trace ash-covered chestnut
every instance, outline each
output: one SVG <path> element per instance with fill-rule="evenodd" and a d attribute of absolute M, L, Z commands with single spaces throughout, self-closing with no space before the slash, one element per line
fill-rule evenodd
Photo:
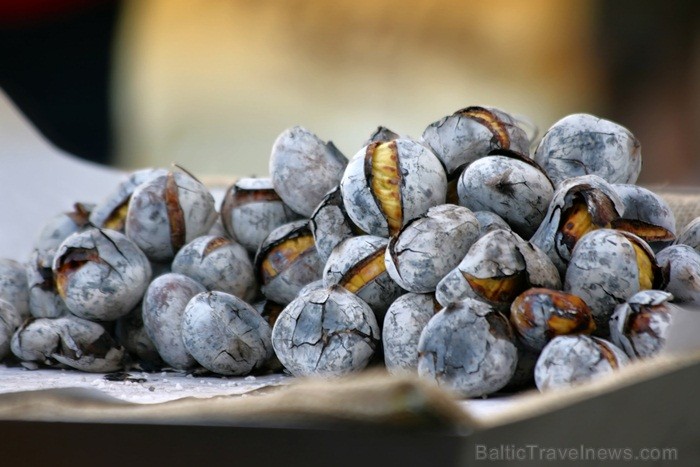
<path fill-rule="evenodd" d="M 134 191 L 129 201 L 125 226 L 126 235 L 153 261 L 160 262 L 171 260 L 180 248 L 198 237 L 207 233 L 216 219 L 217 215 L 213 198 L 205 186 L 188 174 L 181 172 L 168 172 L 139 185 Z"/>
<path fill-rule="evenodd" d="M 524 155 L 509 150 L 496 150 L 470 164 L 462 173 L 457 184 L 459 204 L 475 211 L 484 210 L 494 212 L 504 219 L 516 233 L 527 239 L 531 237 L 542 222 L 554 192 L 554 186 L 542 169 L 533 161 Z"/>
<path fill-rule="evenodd" d="M 600 338 L 582 335 L 557 336 L 544 347 L 535 367 L 535 381 L 537 388 L 541 391 L 574 386 L 609 373 L 628 364 L 629 360 L 626 354 L 612 343 Z"/>
<path fill-rule="evenodd" d="M 634 184 L 641 170 L 642 159 L 640 143 L 629 130 L 618 124 L 589 114 L 572 114 L 558 121 L 546 132 L 535 150 L 534 159 L 547 173 L 556 185 L 568 178 L 589 174 L 600 176 L 610 183 Z"/>
<path fill-rule="evenodd" d="M 325 263 L 335 247 L 344 240 L 354 236 L 362 234 L 361 230 L 352 222 L 348 216 L 343 203 L 340 187 L 338 186 L 327 194 L 323 199 L 310 218 L 309 225 L 315 241 L 317 251 L 320 258 Z"/>
<path fill-rule="evenodd" d="M 225 194 L 221 207 L 221 219 L 227 233 L 250 252 L 255 253 L 262 242 L 277 227 L 298 219 L 300 216 L 287 206 L 273 189 L 271 178 L 242 178 L 229 187 Z"/>
<path fill-rule="evenodd" d="M 205 286 L 210 291 L 220 291 L 235 295 L 247 301 L 253 300 L 257 293 L 257 286 L 251 261 L 245 249 L 234 241 L 224 237 L 207 235 L 198 238 L 184 246 L 177 254 L 172 263 L 172 272 L 186 275 Z"/>
<path fill-rule="evenodd" d="M 400 138 L 387 142 L 375 142 L 361 149 L 349 163 L 343 175 L 340 186 L 346 211 L 351 220 L 368 234 L 387 237 L 395 234 L 411 220 L 425 213 L 430 207 L 445 203 L 447 184 L 446 174 L 440 162 L 434 154 L 424 146 L 417 142 L 406 138 Z"/>
<path fill-rule="evenodd" d="M 544 220 L 530 240 L 535 245 L 544 251 L 555 265 L 563 277 L 573 249 L 577 241 L 585 234 L 595 229 L 611 227 L 611 223 L 624 214 L 624 204 L 612 185 L 596 175 L 586 175 L 566 180 L 558 186 L 551 201 Z"/>
<path fill-rule="evenodd" d="M 512 330 L 506 318 L 484 302 L 467 298 L 463 301 L 452 303 L 432 317 L 422 331 L 418 346 L 419 357 L 418 364 L 418 372 L 421 377 L 435 381 L 439 385 L 455 393 L 461 397 L 476 397 L 488 395 L 504 387 L 512 377 L 515 371 L 517 362 L 517 351 Z"/>
<path fill-rule="evenodd" d="M 669 245 L 675 240 L 676 224 L 673 212 L 664 199 L 650 190 L 635 185 L 625 184 L 614 184 L 612 185 L 624 204 L 624 214 L 619 218 L 612 221 L 611 226 L 616 229 L 628 231 L 638 236 L 647 242 L 655 253 Z"/>
<path fill-rule="evenodd" d="M 37 318 L 57 318 L 70 313 L 68 308 L 58 292 L 52 266 L 54 253 L 50 254 L 50 262 L 46 262 L 48 258 L 38 250 L 34 250 L 31 255 L 26 265 L 26 278 L 28 287 L 29 299 L 29 311 L 31 316 Z"/>
<path fill-rule="evenodd" d="M 678 235 L 676 242 L 678 244 L 682 244 L 687 245 L 691 247 L 700 254 L 700 217 L 697 217 L 685 226 Z"/>
<path fill-rule="evenodd" d="M 139 185 L 152 180 L 158 177 L 168 175 L 168 170 L 160 168 L 147 168 L 132 172 L 127 179 L 120 183 L 113 192 L 92 210 L 89 217 L 90 222 L 96 227 L 110 229 L 119 231 L 123 233 L 125 228 L 128 207 L 131 196 Z"/>
<path fill-rule="evenodd" d="M 418 343 L 422 331 L 428 322 L 441 308 L 432 294 L 407 293 L 394 301 L 389 308 L 384 318 L 382 332 L 382 341 L 385 365 L 390 374 L 399 374 L 403 372 L 417 372 L 418 358 Z"/>
<path fill-rule="evenodd" d="M 411 221 L 395 236 L 391 238 L 386 249 L 385 258 L 386 271 L 397 284 L 410 292 L 423 293 L 433 292 L 441 279 L 459 264 L 479 236 L 479 222 L 470 210 L 460 206 L 446 204 L 430 208 L 427 213 Z"/>
<path fill-rule="evenodd" d="M 143 304 L 139 303 L 130 313 L 116 321 L 114 330 L 116 339 L 125 349 L 129 354 L 140 366 L 143 370 L 150 371 L 156 370 L 165 365 L 157 350 L 153 341 L 149 336 L 143 322 Z"/>
<path fill-rule="evenodd" d="M 322 277 L 323 263 L 317 253 L 314 240 L 306 220 L 298 220 L 274 229 L 261 245 L 256 255 L 254 263 L 254 269 L 263 294 L 270 300 L 285 305 L 292 301 L 303 286 Z"/>
<path fill-rule="evenodd" d="M 490 211 L 474 211 L 473 213 L 479 223 L 479 237 L 483 236 L 490 231 L 502 229 L 505 230 L 511 230 L 511 229 L 507 222 L 498 215 Z"/>
<path fill-rule="evenodd" d="M 14 305 L 7 301 L 0 299 L 0 361 L 10 354 L 10 343 L 13 335 L 24 319 L 17 310 Z"/>
<path fill-rule="evenodd" d="M 595 330 L 595 324 L 592 315 L 588 306 L 580 297 L 556 290 L 540 288 L 533 288 L 524 292 L 515 299 L 511 305 L 510 312 L 510 321 L 519 339 L 529 348 L 539 352 L 550 340 L 559 335 L 580 334 L 589 334 Z"/>
<path fill-rule="evenodd" d="M 0 300 L 4 300 L 11 303 L 17 313 L 24 318 L 29 317 L 29 296 L 28 283 L 26 275 L 26 266 L 14 260 L 8 259 L 0 258 Z"/>
<path fill-rule="evenodd" d="M 642 239 L 628 232 L 608 229 L 599 229 L 584 235 L 575 246 L 565 276 L 564 291 L 579 296 L 589 306 L 597 327 L 595 334 L 606 338 L 609 332 L 608 322 L 616 306 L 641 290 L 656 288 L 661 284 L 661 274 L 652 250 Z"/>
<path fill-rule="evenodd" d="M 674 298 L 672 294 L 657 290 L 647 290 L 636 293 L 624 303 L 617 306 L 610 321 L 610 333 L 612 342 L 623 350 L 631 358 L 648 357 L 658 354 L 665 345 L 669 325 L 672 321 L 674 310 L 679 308 L 669 302 Z"/>
<path fill-rule="evenodd" d="M 222 292 L 214 291 L 198 294 L 191 299 L 184 312 L 182 324 L 182 339 L 188 352 L 205 368 L 218 374 L 235 376 L 246 375 L 262 367 L 272 357 L 271 328 L 262 316 L 251 306 L 236 296 Z"/>
<path fill-rule="evenodd" d="M 674 302 L 693 304 L 700 304 L 700 254 L 690 246 L 681 244 L 668 247 L 662 250 L 657 256 L 657 262 L 663 273 L 665 284 L 664 290 L 673 294 Z"/>
<path fill-rule="evenodd" d="M 14 355 L 24 362 L 35 362 L 52 366 L 63 364 L 75 369 L 88 372 L 112 372 L 121 369 L 123 365 L 124 350 L 110 335 L 101 324 L 73 316 L 54 319 L 40 318 L 26 321 L 17 331 L 12 339 L 11 348 Z"/>
<path fill-rule="evenodd" d="M 392 280 L 386 269 L 385 256 L 388 239 L 381 237 L 365 235 L 347 239 L 334 248 L 326 263 L 323 273 L 324 284 L 328 287 L 335 285 L 339 285 L 355 294 L 364 301 L 374 310 L 378 321 L 382 320 L 387 309 L 392 302 L 404 292 L 398 284 Z"/>
<path fill-rule="evenodd" d="M 512 116 L 501 110 L 490 107 L 471 106 L 460 110 L 429 125 L 422 134 L 422 140 L 441 161 L 450 175 L 458 168 L 472 163 L 479 158 L 484 156 L 494 149 L 509 149 L 523 153 L 529 153 L 529 140 L 526 133 Z"/>
<path fill-rule="evenodd" d="M 435 294 L 439 303 L 445 306 L 466 298 L 474 298 L 490 304 L 500 311 L 507 311 L 512 301 L 523 292 L 532 287 L 541 287 L 553 289 L 561 289 L 561 282 L 558 272 L 547 256 L 539 249 L 509 230 L 495 230 L 486 234 L 474 243 L 467 254 L 457 267 L 451 271 L 438 283 Z"/>
<path fill-rule="evenodd" d="M 368 363 L 379 344 L 380 330 L 373 312 L 366 303 L 350 292 L 338 285 L 325 289 L 317 290 L 293 300 L 279 315 L 272 332 L 272 343 L 276 354 L 280 361 L 291 374 L 297 376 L 317 375 L 326 376 L 338 376 L 363 369 Z"/>
<path fill-rule="evenodd" d="M 42 228 L 34 243 L 34 250 L 36 251 L 41 262 L 50 266 L 56 251 L 62 242 L 69 236 L 89 226 L 89 218 L 93 207 L 91 204 L 75 203 L 73 211 L 61 213 L 51 218 Z"/>
<path fill-rule="evenodd" d="M 281 198 L 291 209 L 305 217 L 309 217 L 329 190 L 337 186 L 347 164 L 347 159 L 331 142 L 325 143 L 314 134 L 302 127 L 297 126 L 286 130 L 279 135 L 273 145 L 269 163 L 269 171 L 274 188 Z"/>
<path fill-rule="evenodd" d="M 169 273 L 158 277 L 152 281 L 147 290 L 143 300 L 142 319 L 147 333 L 164 361 L 175 369 L 186 370 L 194 367 L 198 364 L 185 347 L 182 337 L 182 318 L 188 302 L 196 295 L 206 291 L 205 287 L 187 276 L 174 273 Z"/>
<path fill-rule="evenodd" d="M 57 291 L 70 311 L 78 317 L 100 321 L 111 321 L 127 314 L 141 299 L 151 278 L 151 267 L 147 258 L 137 246 L 122 234 L 116 231 L 91 228 L 70 236 L 63 242 L 57 251 L 52 268 L 56 282 Z"/>

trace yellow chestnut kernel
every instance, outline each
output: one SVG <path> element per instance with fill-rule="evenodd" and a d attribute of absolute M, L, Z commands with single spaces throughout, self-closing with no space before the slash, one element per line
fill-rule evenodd
<path fill-rule="evenodd" d="M 288 267 L 300 256 L 310 249 L 315 247 L 314 238 L 310 235 L 304 235 L 286 240 L 273 247 L 267 254 L 261 265 L 263 283 L 267 283 Z"/>
<path fill-rule="evenodd" d="M 379 204 L 380 209 L 386 218 L 390 234 L 394 234 L 401 229 L 403 222 L 402 205 L 400 191 L 400 184 L 401 176 L 398 164 L 398 156 L 395 141 L 377 144 L 371 156 L 371 171 L 372 175 L 371 184 L 371 189 Z"/>
<path fill-rule="evenodd" d="M 360 290 L 367 284 L 386 271 L 384 259 L 384 251 L 381 250 L 360 263 L 355 267 L 349 270 L 341 280 L 339 284 L 351 292 L 356 293 Z"/>
<path fill-rule="evenodd" d="M 635 251 L 637 265 L 639 272 L 639 282 L 640 290 L 645 290 L 652 289 L 654 276 L 652 261 L 647 252 L 640 246 L 634 242 L 631 243 Z"/>

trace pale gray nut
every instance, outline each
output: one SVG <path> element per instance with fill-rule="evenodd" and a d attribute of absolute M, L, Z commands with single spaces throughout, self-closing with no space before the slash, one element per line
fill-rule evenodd
<path fill-rule="evenodd" d="M 7 301 L 0 299 L 0 361 L 1 361 L 10 354 L 10 343 L 13 335 L 24 320 L 13 304 Z"/>
<path fill-rule="evenodd" d="M 11 303 L 17 313 L 24 318 L 29 317 L 29 289 L 26 271 L 26 266 L 15 260 L 0 258 L 0 300 L 4 300 Z"/>
<path fill-rule="evenodd" d="M 556 266 L 561 276 L 564 276 L 573 249 L 577 241 L 587 232 L 601 228 L 610 228 L 612 222 L 624 215 L 624 203 L 613 187 L 603 179 L 595 175 L 585 175 L 566 180 L 558 186 L 549 205 L 545 218 L 530 240 L 535 245 L 545 252 Z"/>
<path fill-rule="evenodd" d="M 394 140 L 401 136 L 388 128 L 383 126 L 379 126 L 370 136 L 368 140 L 362 146 L 366 146 L 372 143 L 379 142 L 386 142 Z"/>
<path fill-rule="evenodd" d="M 471 247 L 479 237 L 479 223 L 471 211 L 464 207 L 448 204 L 431 207 L 427 213 L 411 221 L 395 236 L 391 238 L 386 249 L 385 258 L 386 272 L 402 288 L 415 293 L 433 293 L 440 280 L 460 263 Z"/>
<path fill-rule="evenodd" d="M 511 230 L 511 229 L 507 222 L 498 215 L 490 211 L 474 211 L 473 213 L 479 223 L 479 237 L 483 236 L 490 231 L 502 229 L 503 230 Z"/>
<path fill-rule="evenodd" d="M 608 229 L 599 229 L 584 235 L 574 248 L 565 277 L 564 290 L 583 299 L 590 309 L 597 326 L 595 334 L 604 337 L 609 335 L 609 320 L 616 306 L 622 303 L 641 290 L 656 288 L 661 284 L 661 274 L 652 251 L 642 239 L 628 232 Z"/>
<path fill-rule="evenodd" d="M 389 373 L 394 375 L 408 372 L 417 374 L 418 358 L 418 344 L 421 332 L 433 315 L 441 309 L 435 300 L 432 294 L 407 293 L 394 301 L 389 308 L 384 318 L 382 333 L 382 343 L 384 351 L 384 359 L 386 367 Z"/>
<path fill-rule="evenodd" d="M 638 236 L 647 242 L 655 253 L 668 246 L 676 239 L 676 224 L 673 212 L 667 202 L 660 196 L 648 189 L 639 186 L 628 184 L 612 184 L 613 187 L 624 203 L 624 215 L 618 219 L 612 221 L 611 226 L 616 229 L 628 231 Z"/>
<path fill-rule="evenodd" d="M 132 172 L 128 177 L 117 186 L 114 191 L 93 209 L 89 217 L 90 222 L 96 227 L 110 229 L 124 232 L 128 207 L 131 196 L 138 186 L 154 179 L 168 174 L 168 170 L 161 168 L 147 168 Z"/>
<path fill-rule="evenodd" d="M 322 277 L 323 263 L 318 255 L 312 235 L 307 220 L 299 220 L 284 225 L 272 231 L 261 245 L 256 255 L 254 263 L 254 270 L 262 291 L 266 298 L 283 305 L 287 304 L 295 298 L 302 287 Z"/>
<path fill-rule="evenodd" d="M 313 235 L 319 257 L 325 264 L 333 249 L 344 240 L 352 237 L 361 234 L 361 230 L 352 222 L 348 216 L 343 203 L 340 187 L 338 186 L 327 194 L 311 216 L 309 223 L 310 228 Z"/>
<path fill-rule="evenodd" d="M 470 164 L 462 173 L 457 184 L 459 204 L 475 211 L 484 210 L 496 213 L 507 222 L 514 231 L 524 238 L 529 239 L 543 221 L 554 192 L 554 186 L 542 169 L 533 161 L 525 156 L 512 151 L 496 150 Z"/>
<path fill-rule="evenodd" d="M 116 231 L 105 229 L 90 228 L 81 232 L 73 234 L 64 241 L 57 251 L 52 268 L 59 294 L 72 314 L 82 318 L 100 321 L 113 321 L 130 312 L 141 299 L 151 279 L 152 272 L 149 261 L 140 249 L 124 235 Z"/>
<path fill-rule="evenodd" d="M 328 377 L 344 375 L 365 368 L 378 347 L 380 338 L 380 330 L 373 312 L 366 303 L 350 292 L 339 286 L 328 287 L 294 299 L 280 314 L 272 330 L 272 345 L 279 360 L 293 376 L 304 376 L 315 375 Z"/>
<path fill-rule="evenodd" d="M 114 330 L 117 341 L 123 346 L 128 353 L 139 365 L 144 371 L 154 371 L 165 365 L 153 341 L 149 336 L 145 328 L 143 321 L 143 304 L 139 303 L 130 313 L 116 321 Z"/>
<path fill-rule="evenodd" d="M 217 218 L 213 197 L 205 186 L 188 174 L 180 172 L 169 172 L 139 185 L 133 193 L 129 201 L 125 227 L 126 234 L 152 261 L 161 262 L 171 260 L 180 248 L 198 237 L 207 233 Z"/>
<path fill-rule="evenodd" d="M 494 149 L 509 149 L 523 153 L 529 153 L 529 140 L 527 134 L 519 125 L 517 120 L 502 110 L 491 107 L 472 106 L 460 110 L 429 125 L 422 134 L 422 140 L 441 161 L 450 175 L 458 168 L 472 163 L 479 158 L 484 156 Z"/>
<path fill-rule="evenodd" d="M 347 239 L 334 248 L 323 270 L 323 279 L 326 286 L 340 285 L 356 295 L 370 306 L 377 317 L 377 321 L 381 322 L 387 309 L 394 300 L 405 292 L 388 274 L 384 258 L 388 242 L 386 238 L 368 235 L 363 235 Z"/>
<path fill-rule="evenodd" d="M 432 317 L 422 331 L 418 346 L 419 357 L 418 366 L 418 373 L 421 377 L 434 381 L 440 386 L 462 397 L 477 397 L 489 395 L 503 388 L 513 376 L 517 365 L 517 349 L 514 342 L 514 337 L 507 319 L 484 302 L 471 299 L 467 299 L 450 305 Z"/>
<path fill-rule="evenodd" d="M 678 235 L 676 242 L 678 244 L 682 244 L 690 246 L 696 250 L 700 255 L 700 217 L 697 217 L 685 226 Z"/>
<path fill-rule="evenodd" d="M 42 318 L 30 318 L 23 323 L 17 330 L 12 337 L 11 344 L 11 351 L 17 358 L 24 362 L 36 362 L 46 365 L 55 365 L 56 363 L 52 356 L 59 345 L 60 340 L 60 336 L 54 319 Z"/>
<path fill-rule="evenodd" d="M 194 368 L 198 364 L 186 349 L 182 337 L 182 318 L 186 307 L 191 298 L 198 294 L 206 291 L 205 287 L 187 276 L 174 273 L 169 273 L 158 277 L 150 284 L 143 300 L 142 318 L 146 331 L 164 361 L 173 368 L 183 370 Z"/>
<path fill-rule="evenodd" d="M 447 274 L 438 284 L 435 293 L 437 301 L 443 306 L 468 298 L 481 300 L 504 312 L 508 310 L 512 302 L 519 294 L 532 287 L 542 287 L 552 289 L 561 289 L 561 281 L 557 270 L 545 253 L 510 230 L 495 230 L 486 234 L 475 242 L 458 266 Z"/>
<path fill-rule="evenodd" d="M 243 376 L 260 369 L 273 355 L 271 340 L 271 328 L 263 317 L 251 306 L 236 296 L 222 292 L 215 291 L 198 294 L 192 298 L 185 309 L 182 324 L 182 339 L 188 352 L 205 368 L 218 374 L 234 376 Z"/>
<path fill-rule="evenodd" d="M 662 271 L 666 285 L 663 289 L 673 294 L 674 302 L 693 304 L 700 304 L 700 254 L 691 247 L 687 245 L 679 245 L 669 246 L 657 254 L 657 262 Z"/>
<path fill-rule="evenodd" d="M 62 242 L 69 236 L 89 226 L 89 219 L 93 205 L 81 203 L 75 203 L 73 211 L 61 213 L 53 217 L 43 226 L 34 242 L 34 249 L 42 263 L 48 264 L 50 266 L 56 251 Z"/>
<path fill-rule="evenodd" d="M 323 279 L 320 279 L 309 283 L 300 289 L 297 296 L 302 296 L 313 292 L 317 290 L 326 288 L 326 286 Z"/>
<path fill-rule="evenodd" d="M 540 355 L 535 367 L 535 381 L 537 388 L 541 391 L 563 388 L 568 388 L 608 374 L 628 364 L 629 360 L 626 354 L 612 343 L 600 338 L 583 335 L 572 335 L 570 336 L 558 336 L 547 344 Z"/>
<path fill-rule="evenodd" d="M 269 163 L 269 170 L 273 186 L 278 195 L 291 209 L 305 217 L 309 217 L 329 190 L 337 186 L 347 164 L 347 159 L 331 142 L 325 143 L 312 133 L 303 127 L 297 126 L 286 130 L 279 135 L 273 145 Z"/>
<path fill-rule="evenodd" d="M 58 331 L 60 340 L 58 347 L 51 356 L 57 362 L 81 371 L 105 373 L 117 371 L 123 368 L 125 349 L 117 343 L 101 324 L 73 316 L 67 316 L 54 320 L 54 326 Z"/>
<path fill-rule="evenodd" d="M 14 355 L 24 362 L 35 362 L 51 366 L 62 364 L 78 370 L 90 372 L 112 372 L 123 368 L 124 350 L 109 334 L 101 324 L 73 316 L 54 319 L 42 318 L 28 320 L 17 330 L 12 339 L 11 348 Z"/>
<path fill-rule="evenodd" d="M 347 166 L 340 183 L 344 206 L 349 217 L 358 227 L 368 234 L 387 237 L 395 234 L 411 220 L 425 213 L 430 207 L 445 203 L 447 190 L 447 179 L 444 169 L 437 157 L 421 144 L 411 139 L 400 138 L 387 142 L 375 142 L 361 149 Z"/>
<path fill-rule="evenodd" d="M 34 250 L 31 255 L 26 265 L 26 278 L 28 287 L 29 299 L 29 314 L 35 318 L 57 318 L 71 313 L 58 292 L 52 268 L 54 254 L 52 253 L 49 258 L 45 255 L 42 255 L 39 250 Z M 51 260 L 46 262 L 47 258 Z"/>
<path fill-rule="evenodd" d="M 225 194 L 221 207 L 221 220 L 229 236 L 237 241 L 250 252 L 254 254 L 268 235 L 276 228 L 300 218 L 301 217 L 286 205 L 274 190 L 271 179 L 267 178 L 242 178 L 229 187 Z"/>
<path fill-rule="evenodd" d="M 672 294 L 657 290 L 646 290 L 637 293 L 628 299 L 626 303 L 617 306 L 610 320 L 610 330 L 612 342 L 623 350 L 631 358 L 641 358 L 654 356 L 662 350 L 666 342 L 669 326 L 678 307 L 670 303 L 673 298 Z"/>
<path fill-rule="evenodd" d="M 640 143 L 629 130 L 618 124 L 589 114 L 572 114 L 558 121 L 546 132 L 535 150 L 534 159 L 557 185 L 568 178 L 589 174 L 596 175 L 611 183 L 634 184 L 641 170 L 642 159 Z"/>
<path fill-rule="evenodd" d="M 172 272 L 187 275 L 203 285 L 210 291 L 220 291 L 235 295 L 246 301 L 254 299 L 257 294 L 257 285 L 251 261 L 246 250 L 236 242 L 225 237 L 208 235 L 197 238 L 183 247 L 174 258 L 171 268 Z"/>

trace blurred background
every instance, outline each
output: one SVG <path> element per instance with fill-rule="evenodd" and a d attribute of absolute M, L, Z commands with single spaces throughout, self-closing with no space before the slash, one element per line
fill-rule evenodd
<path fill-rule="evenodd" d="M 544 0 L 347 1 L 293 0 L 0 0 L 0 86 L 54 144 L 78 156 L 127 169 L 178 163 L 199 175 L 265 175 L 271 144 L 283 129 L 298 124 L 309 128 L 324 140 L 332 140 L 350 158 L 379 124 L 417 138 L 429 123 L 468 105 L 491 105 L 528 118 L 542 133 L 562 116 L 577 112 L 593 113 L 628 127 L 642 143 L 644 165 L 640 183 L 700 186 L 700 2 L 689 0 L 644 1 Z"/>

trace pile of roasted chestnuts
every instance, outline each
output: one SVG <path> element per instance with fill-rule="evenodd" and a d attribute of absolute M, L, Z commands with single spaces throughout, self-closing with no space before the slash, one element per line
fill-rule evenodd
<path fill-rule="evenodd" d="M 0 259 L 0 359 L 27 367 L 68 367 L 90 372 L 110 372 L 132 368 L 240 375 L 278 371 L 294 375 L 334 377 L 382 363 L 390 373 L 414 372 L 461 397 L 478 397 L 535 386 L 541 390 L 571 386 L 661 351 L 678 303 L 700 304 L 700 218 L 678 232 L 672 211 L 660 196 L 634 184 L 641 170 L 641 145 L 631 132 L 615 123 L 587 114 L 570 115 L 553 125 L 535 146 L 521 121 L 498 108 L 468 107 L 428 125 L 421 137 L 413 140 L 380 126 L 349 161 L 333 144 L 298 126 L 284 131 L 272 145 L 269 178 L 241 178 L 228 188 L 219 207 L 207 187 L 185 170 L 147 169 L 131 173 L 107 199 L 78 204 L 46 222 L 26 263 Z"/>

